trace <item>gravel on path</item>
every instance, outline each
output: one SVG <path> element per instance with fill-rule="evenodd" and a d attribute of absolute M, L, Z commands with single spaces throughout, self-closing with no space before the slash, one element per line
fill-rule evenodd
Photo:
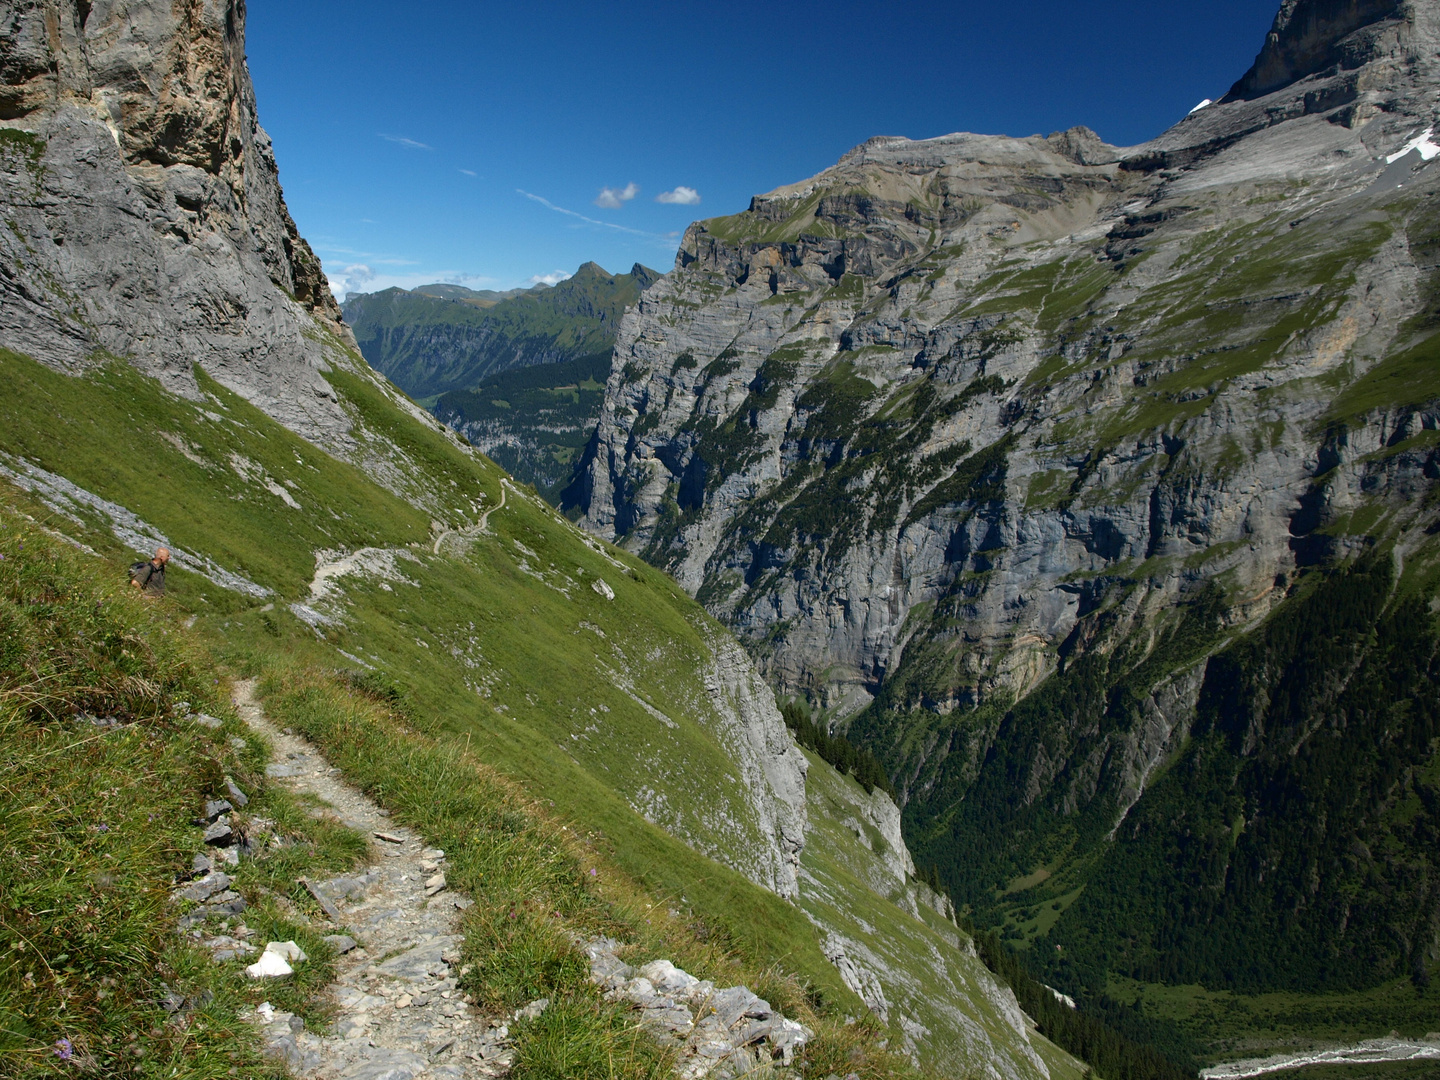
<path fill-rule="evenodd" d="M 326 1034 L 306 1031 L 301 1018 L 261 1005 L 254 1018 L 262 1026 L 268 1052 L 284 1059 L 297 1076 L 312 1080 L 454 1080 L 504 1077 L 513 1063 L 506 1017 L 485 1016 L 467 1002 L 457 984 L 460 943 L 459 912 L 472 903 L 444 883 L 445 856 L 413 831 L 391 821 L 387 812 L 344 780 L 312 744 L 269 723 L 256 697 L 253 679 L 235 683 L 233 700 L 243 721 L 270 741 L 275 756 L 267 772 L 280 783 L 323 800 L 342 823 L 370 837 L 374 861 L 368 868 L 326 881 L 308 883 L 320 903 L 338 915 L 330 942 L 344 953 L 337 960 L 337 977 L 328 990 L 334 1006 L 334 1020 Z"/>

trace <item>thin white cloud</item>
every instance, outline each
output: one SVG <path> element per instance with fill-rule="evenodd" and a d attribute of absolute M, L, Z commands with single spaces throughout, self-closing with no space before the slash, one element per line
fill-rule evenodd
<path fill-rule="evenodd" d="M 434 148 L 422 142 L 407 137 L 394 135 L 383 133 L 378 133 L 380 138 L 411 149 L 430 150 Z"/>
<path fill-rule="evenodd" d="M 326 273 L 333 294 L 343 299 L 345 295 L 351 292 L 362 292 L 377 276 L 370 266 L 363 264 L 352 264 L 335 273 Z"/>
<path fill-rule="evenodd" d="M 557 270 L 544 275 L 535 275 L 527 280 L 527 284 L 532 286 L 542 284 L 549 286 L 553 286 L 573 276 L 571 273 Z"/>
<path fill-rule="evenodd" d="M 609 209 L 618 209 L 625 203 L 635 198 L 640 189 L 637 184 L 630 182 L 622 189 L 604 187 L 593 203 L 599 207 Z"/>
<path fill-rule="evenodd" d="M 418 260 L 408 258 L 391 256 L 336 245 L 329 242 L 323 237 L 315 240 L 312 244 L 313 250 L 323 258 L 327 255 L 336 255 L 352 261 L 363 261 L 369 264 L 379 266 L 413 266 L 420 265 Z"/>
<path fill-rule="evenodd" d="M 680 185 L 672 191 L 663 192 L 656 196 L 656 202 L 664 204 L 687 205 L 685 206 L 698 205 L 701 201 L 701 196 L 697 190 L 688 186 Z"/>
<path fill-rule="evenodd" d="M 462 168 L 458 171 L 466 176 L 473 177 L 477 177 L 478 174 L 474 171 L 467 169 Z"/>
<path fill-rule="evenodd" d="M 594 219 L 554 204 L 544 198 L 521 189 L 516 189 L 517 193 L 528 199 L 536 202 L 555 212 L 577 219 L 588 224 L 614 230 L 660 242 L 668 246 L 671 242 L 665 237 L 652 233 L 623 226 L 610 222 Z"/>

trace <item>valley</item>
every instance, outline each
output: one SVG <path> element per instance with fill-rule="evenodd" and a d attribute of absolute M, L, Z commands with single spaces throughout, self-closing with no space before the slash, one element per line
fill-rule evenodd
<path fill-rule="evenodd" d="M 1434 168 L 1418 149 L 1435 123 L 1437 15 L 1432 4 L 1384 4 L 1321 15 L 1319 4 L 1286 3 L 1251 75 L 1147 145 L 1114 148 L 1083 128 L 1020 140 L 974 135 L 871 140 L 819 175 L 755 197 L 746 212 L 692 224 L 672 273 L 645 292 L 622 324 L 596 439 L 564 504 L 586 527 L 661 566 L 737 634 L 778 691 L 879 758 L 896 787 L 916 865 L 939 880 L 979 930 L 994 930 L 1042 978 L 1121 1031 L 1196 1066 L 1222 1060 L 1231 1038 L 1280 1049 L 1267 994 L 1294 993 L 1288 1037 L 1324 1040 L 1433 1030 L 1432 970 L 1440 957 L 1433 858 L 1436 753 L 1432 416 L 1436 393 Z M 1181 987 L 1229 993 L 1224 1013 L 1184 1006 Z"/>
<path fill-rule="evenodd" d="M 557 284 L 483 292 L 445 283 L 336 298 L 286 205 L 245 59 L 245 5 L 13 5 L 0 26 L 0 742 L 0 1071 L 7 1075 L 254 1076 L 350 1080 L 648 1076 L 1129 1080 L 1263 1075 L 1407 1080 L 1433 1068 L 1440 1006 L 1440 275 L 1439 7 L 1434 0 L 1285 0 L 1253 66 L 1228 93 L 1141 146 L 1112 146 L 1083 126 L 1043 136 L 873 137 L 820 173 L 688 226 L 670 272 L 584 265 Z M 427 941 L 446 955 L 413 994 L 376 979 Z M 173 553 L 163 598 L 129 588 L 123 568 L 163 545 Z M 246 974 L 252 938 L 307 954 L 281 982 Z M 375 879 L 336 907 L 314 883 L 373 873 Z M 387 917 L 372 958 L 336 951 Z M 597 214 L 636 198 L 635 184 L 601 191 Z M 655 200 L 691 207 L 701 196 L 682 185 Z"/>

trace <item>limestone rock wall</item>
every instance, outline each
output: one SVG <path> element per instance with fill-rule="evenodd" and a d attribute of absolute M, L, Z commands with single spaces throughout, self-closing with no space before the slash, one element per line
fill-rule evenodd
<path fill-rule="evenodd" d="M 754 818 L 767 843 L 763 849 L 750 852 L 748 864 L 738 868 L 748 877 L 785 898 L 797 895 L 800 858 L 805 842 L 807 761 L 783 723 L 772 693 L 741 646 L 731 636 L 715 631 L 707 642 L 712 659 L 704 681 L 728 752 L 736 761 L 749 792 Z"/>
<path fill-rule="evenodd" d="M 892 707 L 938 717 L 1033 688 L 1067 657 L 1160 638 L 1210 582 L 1222 582 L 1231 622 L 1251 626 L 1281 597 L 1299 569 L 1354 542 L 1329 527 L 1347 498 L 1334 478 L 1369 469 L 1356 447 L 1429 423 L 1412 405 L 1367 401 L 1360 388 L 1380 359 L 1411 346 L 1434 270 L 1426 203 L 1440 187 L 1440 169 L 1412 144 L 1437 121 L 1440 4 L 1286 4 L 1248 91 L 1199 111 L 1142 147 L 1111 148 L 1086 129 L 1021 140 L 960 134 L 922 141 L 874 138 L 816 177 L 755 198 L 746 212 L 691 225 L 672 273 L 646 292 L 621 325 L 604 410 L 577 492 L 585 524 L 664 567 L 741 637 L 773 683 L 845 718 L 883 695 Z M 1120 817 L 1186 734 L 1195 676 L 1175 671 L 1147 705 L 1144 729 L 1106 733 L 1088 763 L 1037 757 L 1025 799 L 1063 781 L 1074 804 L 1090 801 L 1110 760 L 1126 762 L 1114 784 Z M 993 730 L 939 738 L 917 729 L 902 739 L 908 786 L 947 754 L 978 771 Z"/>
<path fill-rule="evenodd" d="M 8 226 L 0 235 L 0 344 L 72 372 L 108 355 L 127 358 L 177 392 L 195 395 L 194 364 L 294 429 L 314 439 L 343 437 L 350 425 L 319 372 L 353 343 L 314 256 L 285 208 L 270 139 L 258 125 L 254 92 L 244 58 L 245 7 L 242 0 L 98 0 L 13 0 L 0 8 L 0 206 Z"/>

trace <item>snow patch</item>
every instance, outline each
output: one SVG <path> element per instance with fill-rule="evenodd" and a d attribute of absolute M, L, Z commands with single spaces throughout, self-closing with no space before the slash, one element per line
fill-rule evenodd
<path fill-rule="evenodd" d="M 1214 104 L 1212 99 L 1206 98 L 1190 110 L 1187 115 L 1192 115 Z"/>
<path fill-rule="evenodd" d="M 1433 126 L 1414 138 L 1398 151 L 1385 159 L 1387 164 L 1392 164 L 1413 151 L 1419 151 L 1422 159 L 1428 162 L 1440 154 L 1440 146 L 1433 141 L 1434 130 Z"/>

